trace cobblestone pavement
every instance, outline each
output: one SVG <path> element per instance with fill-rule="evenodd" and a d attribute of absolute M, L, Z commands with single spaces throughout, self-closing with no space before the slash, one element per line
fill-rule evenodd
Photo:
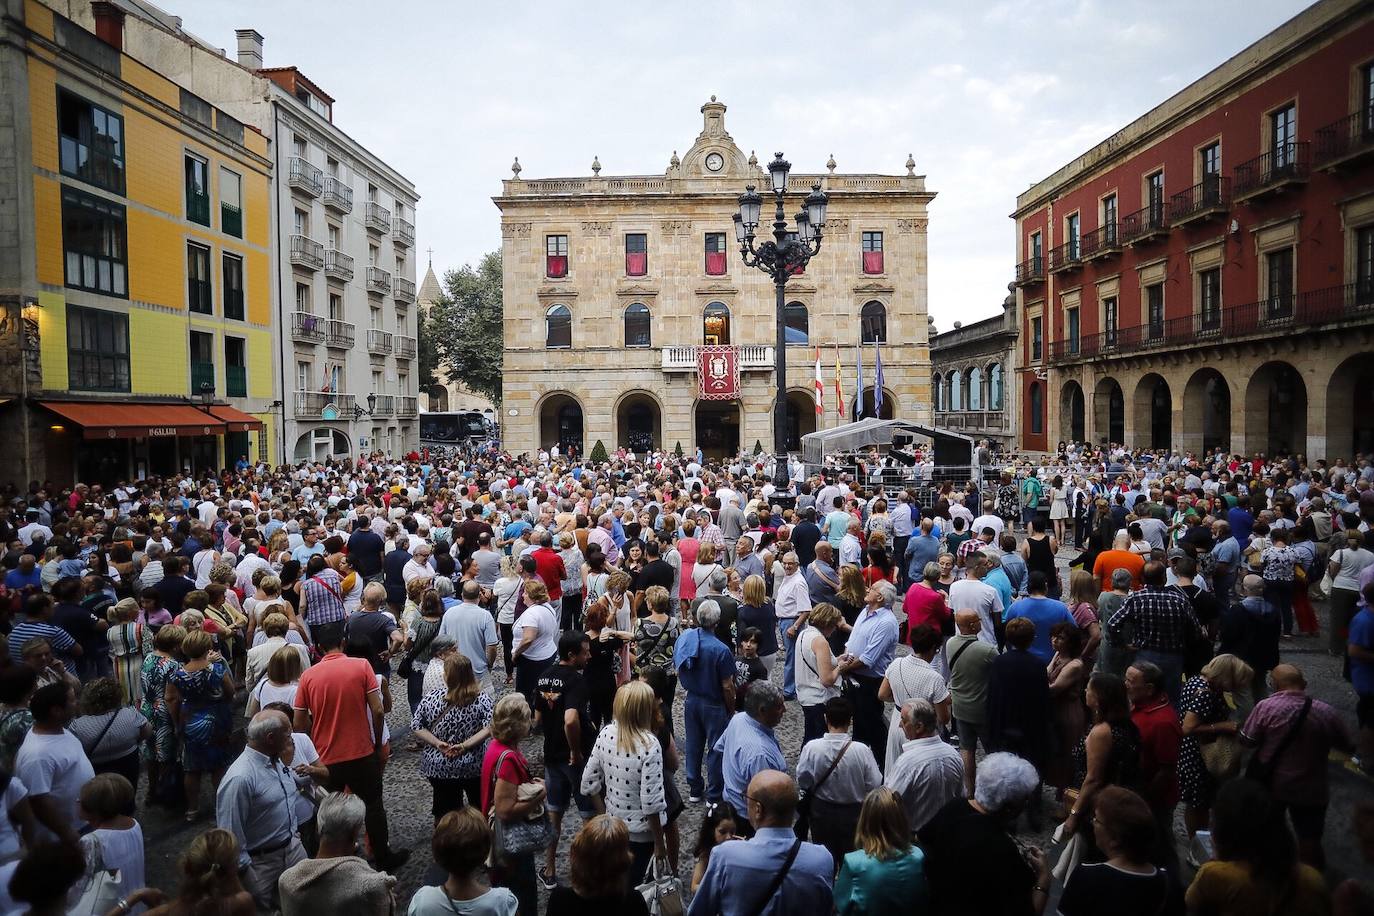
<path fill-rule="evenodd" d="M 418 774 L 418 754 L 401 751 L 410 729 L 404 686 L 398 679 L 392 682 L 397 707 L 389 717 L 393 752 L 385 774 L 388 816 L 393 848 L 413 850 L 411 860 L 398 874 L 398 896 L 402 913 L 417 887 L 443 879 L 433 867 L 430 845 L 432 830 L 430 785 Z M 1368 872 L 1358 857 L 1352 826 L 1353 803 L 1374 798 L 1374 781 L 1333 759 L 1331 766 L 1332 797 L 1326 832 L 1326 849 L 1329 861 L 1328 874 L 1331 879 Z M 207 812 L 197 824 L 186 824 L 179 813 L 171 815 L 156 808 L 140 810 L 147 852 L 147 878 L 150 884 L 172 892 L 177 883 L 176 860 L 194 836 L 211 825 L 212 807 L 207 783 L 202 810 Z M 1354 728 L 1355 696 L 1341 676 L 1341 663 L 1325 652 L 1326 637 L 1285 639 L 1282 656 L 1305 671 L 1311 694 L 1332 704 Z M 679 872 L 684 884 L 689 883 L 693 864 L 691 855 L 704 805 L 689 805 L 678 820 L 681 842 Z M 788 760 L 794 762 L 799 754 L 803 723 L 799 705 L 791 702 L 776 735 Z M 573 806 L 565 817 L 558 857 L 559 879 L 567 883 L 567 847 L 583 822 Z M 542 738 L 527 739 L 523 747 L 536 773 L 542 771 Z M 1045 846 L 1054 825 L 1048 818 L 1041 831 L 1021 830 L 1020 837 Z M 680 690 L 675 707 L 675 721 L 682 722 L 682 695 Z M 684 799 L 688 796 L 685 781 L 679 772 L 678 785 Z M 1181 815 L 1175 826 L 1180 843 L 1184 837 Z M 774 680 L 780 683 L 781 665 L 775 667 Z M 541 912 L 548 894 L 541 888 Z M 1317 606 L 1325 626 L 1325 606 Z"/>

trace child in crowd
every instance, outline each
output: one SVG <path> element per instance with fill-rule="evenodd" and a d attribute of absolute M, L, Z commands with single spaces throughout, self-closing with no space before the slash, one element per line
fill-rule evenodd
<path fill-rule="evenodd" d="M 139 603 L 140 607 L 137 621 L 151 628 L 154 633 L 161 627 L 172 622 L 172 616 L 169 611 L 161 606 L 160 593 L 154 588 L 147 588 L 142 591 Z"/>
<path fill-rule="evenodd" d="M 736 690 L 742 693 L 753 681 L 767 679 L 768 672 L 758 654 L 762 631 L 754 627 L 747 627 L 740 633 L 740 643 L 736 658 Z"/>
<path fill-rule="evenodd" d="M 741 839 L 736 833 L 736 814 L 728 803 L 721 801 L 709 806 L 702 821 L 695 851 L 695 864 L 691 881 L 691 891 L 695 894 L 702 881 L 709 863 L 711 850 L 721 843 L 731 840 Z"/>

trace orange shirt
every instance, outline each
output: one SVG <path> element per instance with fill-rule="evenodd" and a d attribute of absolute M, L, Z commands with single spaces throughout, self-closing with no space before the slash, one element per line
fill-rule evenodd
<path fill-rule="evenodd" d="M 1100 553 L 1095 562 L 1093 572 L 1099 583 L 1100 589 L 1104 591 L 1112 590 L 1112 573 L 1119 568 L 1127 569 L 1132 574 L 1132 591 L 1142 588 L 1142 575 L 1145 562 L 1143 557 L 1132 552 L 1113 549 Z"/>
<path fill-rule="evenodd" d="M 368 714 L 368 695 L 379 690 L 376 677 L 370 664 L 365 659 L 350 658 L 335 650 L 327 654 L 301 676 L 293 708 L 309 710 L 312 718 L 310 735 L 323 763 L 329 765 L 363 758 L 375 752 L 374 733 Z"/>

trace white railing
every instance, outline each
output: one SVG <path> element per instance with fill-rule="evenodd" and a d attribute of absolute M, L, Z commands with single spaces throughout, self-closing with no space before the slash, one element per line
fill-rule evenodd
<path fill-rule="evenodd" d="M 774 347 L 763 345 L 736 345 L 735 349 L 739 360 L 740 370 L 745 371 L 771 371 L 774 367 Z M 664 372 L 696 371 L 699 346 L 669 346 L 662 348 L 661 367 Z"/>

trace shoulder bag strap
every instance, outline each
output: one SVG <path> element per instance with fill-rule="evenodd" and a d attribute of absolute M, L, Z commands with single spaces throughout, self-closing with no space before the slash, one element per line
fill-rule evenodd
<path fill-rule="evenodd" d="M 109 720 L 101 730 L 88 753 L 88 757 L 93 756 L 98 748 L 101 742 L 115 721 L 118 717 L 120 710 L 116 709 Z"/>
<path fill-rule="evenodd" d="M 309 580 L 316 583 L 325 589 L 337 599 L 341 601 L 343 600 L 338 590 L 326 581 L 318 576 L 311 576 Z"/>
<path fill-rule="evenodd" d="M 977 637 L 974 637 L 960 647 L 954 654 L 949 663 L 949 668 L 951 675 L 957 662 L 962 655 L 973 643 L 978 641 Z"/>
<path fill-rule="evenodd" d="M 814 795 L 825 783 L 835 770 L 849 748 L 853 741 L 851 737 L 843 746 L 820 779 L 811 787 L 811 794 Z"/>
<path fill-rule="evenodd" d="M 499 755 L 497 761 L 492 770 L 490 782 L 489 799 L 491 807 L 490 813 L 494 815 L 495 795 L 495 789 L 499 776 L 500 771 L 505 759 L 513 752 L 507 749 Z"/>
<path fill-rule="evenodd" d="M 1289 747 L 1303 726 L 1313 703 L 1312 697 L 1307 697 L 1302 707 L 1289 728 L 1285 733 L 1268 760 L 1264 764 L 1272 769 L 1286 749 Z"/>
<path fill-rule="evenodd" d="M 412 645 L 411 649 L 406 653 L 405 657 L 412 660 L 427 648 L 436 639 L 439 634 L 441 627 L 436 626 L 426 638 Z"/>
<path fill-rule="evenodd" d="M 794 863 L 802 843 L 802 839 L 796 839 L 793 844 L 780 868 L 770 884 L 765 894 L 757 905 L 752 909 L 752 916 L 760 916 L 768 906 L 780 889 L 787 874 Z"/>

